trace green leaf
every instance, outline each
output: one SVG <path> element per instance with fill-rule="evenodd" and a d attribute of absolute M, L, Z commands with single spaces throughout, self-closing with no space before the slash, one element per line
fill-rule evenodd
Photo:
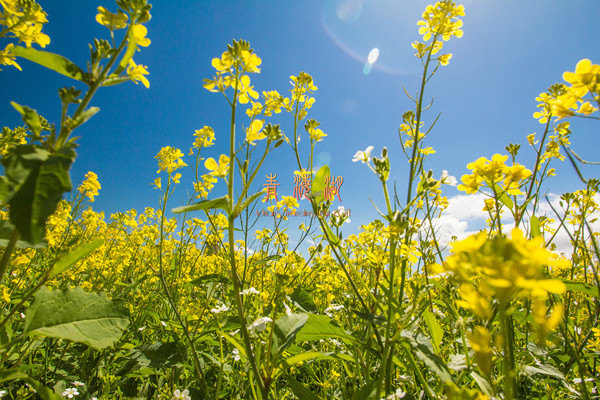
<path fill-rule="evenodd" d="M 311 195 L 315 200 L 316 205 L 318 205 L 324 200 L 325 182 L 325 178 L 330 175 L 330 169 L 327 165 L 323 165 L 317 172 L 313 181 L 311 185 Z"/>
<path fill-rule="evenodd" d="M 4 220 L 0 222 L 0 247 L 5 247 L 7 246 L 13 231 L 16 229 L 15 226 L 8 221 Z M 28 242 L 22 240 L 18 240 L 15 247 L 21 249 L 28 248 L 32 248 L 36 249 L 48 247 L 45 240 L 43 240 L 38 243 L 34 245 Z"/>
<path fill-rule="evenodd" d="M 296 288 L 291 295 L 287 296 L 290 301 L 297 307 L 307 312 L 313 313 L 317 313 L 317 307 L 309 293 L 305 289 L 301 288 Z"/>
<path fill-rule="evenodd" d="M 280 259 L 282 257 L 279 255 L 270 255 L 252 263 L 249 265 L 249 269 L 250 269 L 258 265 L 269 262 L 269 261 L 276 260 Z"/>
<path fill-rule="evenodd" d="M 434 351 L 430 341 L 427 337 L 421 334 L 407 330 L 403 330 L 401 333 L 404 343 L 409 346 L 410 350 L 414 353 L 416 357 L 422 361 L 427 367 L 439 377 L 442 382 L 453 381 L 449 369 L 444 362 Z"/>
<path fill-rule="evenodd" d="M 296 335 L 296 341 L 315 341 L 323 339 L 334 338 L 340 339 L 348 343 L 357 343 L 357 340 L 343 329 L 334 323 L 335 322 L 325 315 L 307 314 L 308 318 L 301 330 Z"/>
<path fill-rule="evenodd" d="M 600 288 L 592 284 L 582 282 L 578 282 L 567 280 L 562 280 L 568 290 L 576 291 L 582 293 L 595 297 L 600 297 Z"/>
<path fill-rule="evenodd" d="M 336 235 L 333 232 L 329 226 L 326 221 L 325 221 L 323 225 L 325 228 L 327 235 L 327 237 L 330 243 L 331 244 L 335 246 L 339 244 L 340 242 L 340 238 Z"/>
<path fill-rule="evenodd" d="M 528 365 L 523 368 L 524 372 L 531 376 L 538 375 L 543 375 L 552 376 L 562 380 L 566 379 L 565 378 L 564 374 L 554 367 L 553 366 L 538 364 L 540 365 L 534 366 Z"/>
<path fill-rule="evenodd" d="M 264 191 L 259 191 L 261 192 L 256 193 L 250 197 L 249 197 L 243 202 L 239 208 L 235 210 L 234 214 L 237 216 L 253 202 L 259 198 L 260 196 L 264 195 Z"/>
<path fill-rule="evenodd" d="M 296 397 L 300 400 L 319 400 L 319 398 L 314 394 L 302 383 L 289 376 L 286 379 L 288 385 Z"/>
<path fill-rule="evenodd" d="M 532 216 L 530 219 L 530 227 L 531 235 L 532 237 L 536 237 L 541 236 L 540 224 L 539 220 L 536 216 Z"/>
<path fill-rule="evenodd" d="M 5 176 L 0 176 L 0 203 L 4 202 L 7 197 L 8 197 L 9 191 L 8 181 Z"/>
<path fill-rule="evenodd" d="M 41 132 L 42 128 L 42 124 L 41 119 L 38 113 L 34 110 L 26 106 L 22 106 L 15 102 L 11 100 L 11 104 L 22 116 L 23 121 L 26 123 L 30 131 L 34 133 L 37 137 Z"/>
<path fill-rule="evenodd" d="M 101 86 L 110 86 L 119 84 L 130 81 L 131 79 L 128 75 L 120 76 L 122 75 L 112 74 L 104 79 Z"/>
<path fill-rule="evenodd" d="M 308 314 L 295 313 L 291 315 L 286 315 L 277 320 L 274 324 L 273 347 L 273 352 L 276 356 L 282 353 L 294 342 L 297 334 L 305 324 L 308 319 Z"/>
<path fill-rule="evenodd" d="M 83 343 L 98 349 L 106 348 L 118 340 L 129 323 L 128 312 L 123 305 L 107 298 L 104 294 L 88 293 L 78 287 L 64 291 L 50 290 L 43 286 L 37 293 L 31 305 L 26 312 L 25 326 L 23 330 L 25 334 L 46 336 L 70 340 Z"/>
<path fill-rule="evenodd" d="M 427 309 L 422 315 L 428 327 L 436 353 L 439 354 L 440 350 L 440 346 L 443 335 L 443 330 L 439 323 L 433 314 Z"/>
<path fill-rule="evenodd" d="M 494 183 L 493 185 L 496 193 L 500 194 L 498 200 L 511 210 L 513 209 L 514 205 L 513 201 L 512 200 L 508 195 L 498 184 Z"/>
<path fill-rule="evenodd" d="M 9 214 L 11 223 L 15 225 L 24 241 L 34 244 L 40 243 L 44 235 L 46 220 L 55 210 L 58 203 L 62 198 L 63 193 L 70 191 L 72 187 L 69 174 L 70 167 L 76 156 L 74 150 L 66 147 L 53 154 L 37 145 L 19 145 L 12 149 L 2 160 L 9 185 L 10 193 L 8 199 L 10 207 Z"/>
<path fill-rule="evenodd" d="M 225 276 L 221 274 L 217 273 L 212 273 L 214 274 L 207 274 L 199 277 L 195 279 L 190 282 L 194 285 L 200 285 L 212 282 L 226 283 L 230 282 L 228 278 Z"/>
<path fill-rule="evenodd" d="M 51 270 L 47 279 L 51 279 L 56 276 L 60 274 L 80 260 L 86 257 L 99 247 L 104 243 L 104 239 L 98 239 L 96 240 L 81 246 L 76 249 L 63 257 L 55 263 Z"/>
<path fill-rule="evenodd" d="M 187 358 L 187 350 L 186 346 L 179 342 L 170 342 L 164 343 L 159 342 L 149 345 L 144 345 L 131 351 L 131 357 L 136 360 L 138 365 L 143 368 L 149 367 L 158 369 L 163 367 L 168 368 L 184 362 Z"/>
<path fill-rule="evenodd" d="M 80 126 L 86 122 L 91 118 L 98 112 L 100 111 L 100 107 L 90 107 L 79 115 L 76 119 L 69 119 L 68 121 L 68 125 L 71 130 L 72 130 Z"/>
<path fill-rule="evenodd" d="M 207 200 L 194 204 L 179 207 L 172 209 L 172 213 L 181 213 L 194 211 L 207 210 L 218 208 L 222 209 L 229 213 L 231 208 L 229 204 L 228 198 L 225 196 L 215 199 Z"/>
<path fill-rule="evenodd" d="M 44 51 L 37 50 L 33 48 L 28 48 L 20 46 L 16 46 L 10 51 L 15 55 L 27 59 L 63 75 L 79 81 L 87 83 L 86 74 L 75 64 L 66 58 L 60 55 Z"/>
<path fill-rule="evenodd" d="M 470 375 L 474 380 L 477 384 L 483 393 L 491 397 L 494 393 L 493 389 L 489 382 L 484 378 L 475 372 L 471 372 Z"/>

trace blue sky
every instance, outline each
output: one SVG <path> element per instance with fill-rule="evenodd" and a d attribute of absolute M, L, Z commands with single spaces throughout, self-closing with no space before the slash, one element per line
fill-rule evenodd
<path fill-rule="evenodd" d="M 367 196 L 383 207 L 378 180 L 365 165 L 351 162 L 354 153 L 372 144 L 378 153 L 386 145 L 391 152 L 392 174 L 400 193 L 405 193 L 408 165 L 401 152 L 397 134 L 403 112 L 414 107 L 403 93 L 402 84 L 413 94 L 420 79 L 420 66 L 409 43 L 420 38 L 416 24 L 428 1 L 328 0 L 165 1 L 153 2 L 152 19 L 147 25 L 152 44 L 136 55 L 135 61 L 149 67 L 150 90 L 132 83 L 101 89 L 91 103 L 102 111 L 76 132 L 80 136 L 77 160 L 71 174 L 76 186 L 89 169 L 97 173 L 103 188 L 93 208 L 109 213 L 158 205 L 158 192 L 149 185 L 157 177 L 154 157 L 162 146 L 176 146 L 187 154 L 194 130 L 210 124 L 216 130 L 218 144 L 205 155 L 215 157 L 227 150 L 228 105 L 220 95 L 203 90 L 202 79 L 212 77 L 211 59 L 220 55 L 234 38 L 248 40 L 262 60 L 262 73 L 251 77 L 256 90 L 275 90 L 285 95 L 290 87 L 289 76 L 306 70 L 319 88 L 310 117 L 318 119 L 327 137 L 317 148 L 318 158 L 344 179 L 341 204 L 352 210 L 352 223 L 347 228 L 350 233 L 377 216 Z M 537 96 L 585 57 L 600 62 L 600 25 L 600 2 L 589 0 L 558 1 L 542 0 L 469 1 L 465 4 L 464 38 L 451 40 L 445 47 L 454 55 L 449 65 L 438 70 L 425 96 L 436 100 L 424 120 L 430 123 L 439 111 L 443 115 L 427 140 L 438 152 L 429 158 L 427 165 L 438 177 L 444 168 L 458 178 L 467 171 L 465 165 L 479 157 L 502 153 L 509 142 L 522 144 L 521 162 L 530 167 L 534 161 L 533 153 L 527 149 L 525 137 L 532 132 L 542 133 L 542 126 L 532 118 Z M 84 68 L 89 55 L 88 43 L 94 38 L 108 38 L 108 30 L 94 22 L 99 4 L 114 12 L 117 6 L 109 1 L 39 1 L 48 14 L 49 23 L 43 29 L 52 39 L 46 50 L 64 55 Z M 11 100 L 34 108 L 52 122 L 60 119 L 58 88 L 78 83 L 21 59 L 22 72 L 6 67 L 0 74 L 0 84 L 3 89 L 0 116 L 5 126 L 19 126 L 19 114 L 8 104 Z M 290 149 L 283 146 L 272 153 L 259 176 L 258 186 L 265 182 L 264 174 L 277 173 L 280 195 L 292 195 L 294 166 Z M 573 122 L 573 148 L 586 159 L 600 160 L 597 144 L 598 125 L 579 120 Z M 548 190 L 556 194 L 580 188 L 570 165 L 564 163 Z M 187 170 L 171 207 L 181 206 L 190 185 L 191 170 Z M 369 75 L 362 72 L 369 51 L 377 46 L 381 54 Z M 284 131 L 291 133 L 291 117 L 277 118 Z M 461 194 L 454 188 L 446 188 L 449 198 Z M 588 175 L 598 174 L 593 168 L 586 168 Z M 246 123 L 242 115 L 237 125 Z"/>

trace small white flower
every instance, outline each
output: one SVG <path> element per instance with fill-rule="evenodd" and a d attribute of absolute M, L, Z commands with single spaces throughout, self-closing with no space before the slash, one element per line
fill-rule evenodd
<path fill-rule="evenodd" d="M 224 304 L 221 305 L 217 307 L 211 309 L 211 312 L 217 314 L 228 311 L 230 309 Z"/>
<path fill-rule="evenodd" d="M 145 325 L 139 328 L 138 329 L 140 332 L 146 329 L 146 326 Z"/>
<path fill-rule="evenodd" d="M 457 186 L 457 181 L 455 177 L 449 175 L 447 170 L 443 170 L 442 173 L 440 180 L 441 183 L 443 184 L 447 184 L 453 186 Z"/>
<path fill-rule="evenodd" d="M 263 331 L 267 328 L 267 324 L 268 324 L 274 321 L 271 318 L 267 317 L 261 317 L 255 321 L 248 327 L 249 333 L 254 335 L 255 334 Z"/>
<path fill-rule="evenodd" d="M 241 358 L 239 354 L 239 350 L 236 348 L 234 348 L 232 352 L 234 356 L 234 361 L 239 361 Z"/>
<path fill-rule="evenodd" d="M 385 399 L 390 400 L 395 400 L 400 399 L 405 397 L 406 393 L 400 389 L 397 389 L 395 393 L 393 393 Z"/>
<path fill-rule="evenodd" d="M 260 294 L 260 292 L 253 287 L 246 289 L 241 292 L 240 291 L 240 295 L 247 296 L 245 295 L 254 294 Z"/>
<path fill-rule="evenodd" d="M 334 311 L 338 311 L 344 309 L 344 306 L 342 305 L 331 304 L 328 308 L 324 310 L 325 314 L 331 318 L 333 317 L 333 313 Z"/>
<path fill-rule="evenodd" d="M 165 322 L 161 320 L 161 322 L 160 320 L 161 324 L 165 327 L 167 326 L 166 322 Z"/>
<path fill-rule="evenodd" d="M 86 385 L 82 382 L 78 381 L 74 381 L 71 383 L 75 386 L 84 386 Z"/>
<path fill-rule="evenodd" d="M 186 390 L 181 391 L 178 389 L 177 389 L 173 392 L 173 396 L 172 400 L 191 400 L 191 398 L 189 395 L 189 390 L 185 389 Z"/>
<path fill-rule="evenodd" d="M 64 390 L 62 394 L 63 398 L 65 396 L 70 399 L 71 399 L 74 397 L 79 395 L 79 393 L 76 388 L 68 388 Z"/>
<path fill-rule="evenodd" d="M 26 315 L 24 313 L 20 313 L 21 318 L 24 319 L 26 318 Z"/>
<path fill-rule="evenodd" d="M 370 160 L 370 155 L 372 151 L 375 148 L 372 146 L 370 146 L 365 149 L 365 151 L 358 151 L 356 152 L 352 161 L 355 162 L 360 161 L 363 163 L 368 163 Z"/>
<path fill-rule="evenodd" d="M 5 390 L 0 390 L 0 398 L 4 397 L 7 393 L 7 391 Z"/>

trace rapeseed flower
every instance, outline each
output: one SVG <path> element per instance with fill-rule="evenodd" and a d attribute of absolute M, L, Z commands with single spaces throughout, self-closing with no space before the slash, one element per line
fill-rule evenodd
<path fill-rule="evenodd" d="M 79 187 L 78 191 L 88 198 L 90 202 L 94 202 L 95 196 L 98 196 L 101 186 L 98 180 L 96 173 L 90 171 L 85 175 L 85 179 Z"/>
<path fill-rule="evenodd" d="M 184 155 L 179 149 L 168 146 L 163 147 L 155 157 L 158 161 L 159 168 L 157 172 L 165 171 L 169 174 L 182 167 L 187 166 L 181 159 Z"/>
<path fill-rule="evenodd" d="M 123 11 L 119 10 L 116 14 L 109 11 L 105 8 L 100 6 L 97 8 L 98 12 L 96 16 L 96 21 L 100 24 L 106 27 L 111 30 L 116 30 L 125 28 L 127 25 L 128 17 Z"/>
<path fill-rule="evenodd" d="M 218 163 L 212 158 L 208 158 L 205 162 L 205 167 L 212 172 L 209 173 L 216 177 L 220 177 L 224 178 L 227 176 L 229 169 L 229 164 L 230 160 L 228 156 L 221 154 Z"/>

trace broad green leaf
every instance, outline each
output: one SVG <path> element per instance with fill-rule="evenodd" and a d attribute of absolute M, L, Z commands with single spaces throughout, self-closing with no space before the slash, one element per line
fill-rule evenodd
<path fill-rule="evenodd" d="M 9 215 L 11 223 L 17 228 L 23 240 L 33 244 L 39 243 L 44 236 L 46 220 L 55 210 L 58 203 L 62 198 L 63 193 L 70 191 L 72 187 L 69 174 L 70 167 L 76 156 L 74 149 L 64 148 L 52 154 L 46 150 L 36 145 L 19 145 L 12 149 L 2 160 L 9 185 L 10 193 L 8 199 L 10 207 Z"/>
<path fill-rule="evenodd" d="M 298 332 L 302 329 L 308 319 L 308 314 L 295 313 L 291 315 L 286 315 L 277 320 L 274 324 L 273 347 L 273 352 L 276 356 L 284 352 L 294 341 Z"/>
<path fill-rule="evenodd" d="M 353 336 L 349 334 L 328 317 L 324 315 L 308 314 L 308 318 L 301 330 L 297 333 L 296 338 L 297 341 L 315 341 L 323 339 L 334 338 L 340 339 L 348 343 L 356 343 L 357 341 Z"/>
<path fill-rule="evenodd" d="M 453 381 L 449 369 L 444 362 L 434 351 L 430 341 L 427 337 L 421 334 L 407 330 L 403 330 L 401 333 L 404 343 L 409 347 L 408 351 L 412 351 L 416 356 L 419 359 L 434 373 L 439 377 L 442 382 Z"/>
<path fill-rule="evenodd" d="M 8 381 L 20 379 L 25 379 L 29 377 L 25 372 L 18 368 L 10 368 L 6 369 L 4 368 L 0 368 L 0 383 L 8 382 Z"/>
<path fill-rule="evenodd" d="M 56 276 L 60 274 L 80 260 L 86 257 L 99 247 L 104 243 L 104 239 L 98 239 L 96 240 L 81 246 L 71 252 L 63 257 L 55 263 L 50 272 L 48 278 L 51 279 Z"/>
<path fill-rule="evenodd" d="M 297 307 L 307 312 L 313 313 L 317 313 L 317 307 L 309 293 L 305 289 L 301 288 L 296 288 L 291 295 L 287 296 L 290 301 Z"/>
<path fill-rule="evenodd" d="M 596 297 L 600 297 L 600 288 L 592 284 L 582 282 L 578 282 L 567 280 L 562 280 L 568 290 L 576 291 L 582 293 L 592 296 Z"/>
<path fill-rule="evenodd" d="M 4 221 L 0 221 L 0 247 L 6 247 L 14 230 L 16 229 L 15 226 L 5 219 Z M 44 248 L 48 246 L 45 240 L 41 240 L 41 241 L 34 245 L 28 242 L 22 240 L 18 240 L 15 247 L 20 249 L 27 248 L 35 248 L 33 249 Z"/>
<path fill-rule="evenodd" d="M 422 315 L 429 329 L 429 330 L 434 348 L 438 355 L 440 351 L 440 346 L 443 335 L 443 330 L 439 323 L 433 314 L 427 309 Z"/>
<path fill-rule="evenodd" d="M 30 335 L 40 335 L 70 340 L 83 343 L 98 349 L 106 348 L 118 340 L 129 323 L 128 311 L 123 305 L 109 299 L 104 294 L 88 293 L 79 287 L 63 291 L 57 290 L 51 290 L 43 286 L 36 294 L 32 304 L 27 310 L 23 332 Z"/>
<path fill-rule="evenodd" d="M 323 165 L 317 172 L 313 181 L 311 185 L 311 195 L 315 200 L 316 205 L 318 205 L 324 200 L 325 182 L 325 178 L 330 175 L 330 169 L 327 165 Z"/>
<path fill-rule="evenodd" d="M 530 219 L 530 231 L 532 237 L 536 237 L 541 236 L 540 224 L 539 220 L 536 216 L 532 216 Z"/>
<path fill-rule="evenodd" d="M 4 202 L 4 200 L 8 197 L 9 191 L 8 181 L 5 176 L 0 176 L 0 203 Z"/>
<path fill-rule="evenodd" d="M 528 365 L 523 368 L 524 372 L 531 376 L 538 375 L 543 375 L 552 376 L 564 380 L 565 378 L 564 374 L 554 367 L 549 365 L 545 365 L 539 364 L 541 365 L 534 366 Z"/>
<path fill-rule="evenodd" d="M 492 387 L 488 381 L 484 378 L 475 372 L 471 372 L 471 376 L 477 384 L 483 393 L 489 396 L 493 396 L 494 392 Z"/>
<path fill-rule="evenodd" d="M 181 213 L 195 211 L 206 210 L 218 208 L 222 209 L 229 213 L 231 208 L 229 204 L 228 198 L 225 196 L 215 199 L 207 200 L 194 204 L 179 207 L 172 209 L 172 213 Z"/>
<path fill-rule="evenodd" d="M 148 367 L 157 369 L 164 367 L 168 368 L 180 363 L 186 362 L 187 356 L 187 350 L 186 346 L 179 342 L 170 342 L 164 343 L 158 342 L 150 345 L 144 345 L 131 351 L 131 357 L 136 360 L 139 367 L 144 368 Z"/>
<path fill-rule="evenodd" d="M 17 56 L 27 59 L 68 77 L 82 82 L 86 82 L 86 74 L 75 64 L 63 56 L 49 52 L 37 50 L 33 48 L 28 48 L 20 46 L 13 46 L 15 47 L 10 51 Z"/>
<path fill-rule="evenodd" d="M 288 385 L 296 397 L 301 400 L 319 400 L 319 398 L 314 394 L 302 383 L 289 376 L 286 379 Z"/>
<path fill-rule="evenodd" d="M 34 110 L 26 106 L 19 105 L 19 104 L 11 100 L 11 104 L 22 116 L 23 121 L 26 123 L 31 132 L 33 132 L 37 137 L 41 132 L 42 128 L 42 124 L 41 119 L 38 113 Z"/>

